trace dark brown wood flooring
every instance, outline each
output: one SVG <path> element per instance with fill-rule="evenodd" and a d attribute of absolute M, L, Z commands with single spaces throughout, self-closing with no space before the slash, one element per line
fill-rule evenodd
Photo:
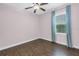
<path fill-rule="evenodd" d="M 40 39 L 38 39 L 27 43 L 25 43 L 21 45 L 10 48 L 6 49 L 2 51 L 0 51 L 0 56 L 79 56 L 79 50 L 77 49 L 72 48 L 68 48 L 65 46 L 54 43 L 52 43 L 46 40 Z"/>

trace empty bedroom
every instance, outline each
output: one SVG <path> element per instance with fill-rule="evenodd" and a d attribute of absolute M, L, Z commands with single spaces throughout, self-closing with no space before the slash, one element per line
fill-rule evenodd
<path fill-rule="evenodd" d="M 79 3 L 0 3 L 0 56 L 79 56 L 79 35 L 78 37 L 79 33 Z"/>

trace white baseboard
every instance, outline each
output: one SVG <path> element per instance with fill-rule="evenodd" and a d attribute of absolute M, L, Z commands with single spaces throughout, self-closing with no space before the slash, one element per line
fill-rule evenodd
<path fill-rule="evenodd" d="M 29 42 L 33 40 L 37 40 L 36 39 L 33 39 L 29 40 L 17 43 L 7 46 L 3 47 L 0 48 L 0 51 L 6 49 L 17 46 L 25 43 Z"/>
<path fill-rule="evenodd" d="M 66 46 L 68 45 L 65 43 L 60 42 L 56 41 L 55 43 Z M 41 39 L 49 40 L 48 41 L 52 42 L 52 39 L 42 38 Z M 73 48 L 79 49 L 79 46 L 74 45 Z"/>
<path fill-rule="evenodd" d="M 40 39 L 38 38 L 34 39 L 32 39 L 30 40 L 17 43 L 7 46 L 3 47 L 0 48 L 0 51 L 6 49 L 16 46 L 29 42 L 33 40 Z M 74 44 L 73 48 L 79 49 L 79 46 L 75 46 Z M 49 40 L 45 38 L 40 38 L 43 39 L 47 40 L 51 42 L 53 41 L 50 39 Z M 66 44 L 62 44 L 58 42 L 55 43 L 67 46 Z"/>
<path fill-rule="evenodd" d="M 79 49 L 79 46 L 74 45 L 73 48 Z"/>
<path fill-rule="evenodd" d="M 60 42 L 56 41 L 56 43 L 67 46 L 67 44 L 65 43 Z"/>
<path fill-rule="evenodd" d="M 51 42 L 52 42 L 52 39 L 42 38 L 41 36 L 41 39 L 47 40 Z"/>

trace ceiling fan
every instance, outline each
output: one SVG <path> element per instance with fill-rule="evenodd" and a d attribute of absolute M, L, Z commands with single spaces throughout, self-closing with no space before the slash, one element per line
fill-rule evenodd
<path fill-rule="evenodd" d="M 34 12 L 35 14 L 38 9 L 39 9 L 43 11 L 47 11 L 45 9 L 40 6 L 47 5 L 49 3 L 32 3 L 34 4 L 30 7 L 25 8 L 25 9 L 29 9 L 34 8 Z"/>

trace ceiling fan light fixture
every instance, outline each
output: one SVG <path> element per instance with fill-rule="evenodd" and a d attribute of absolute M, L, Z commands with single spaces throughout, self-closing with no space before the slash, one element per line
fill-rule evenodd
<path fill-rule="evenodd" d="M 34 13 L 38 12 L 37 11 L 37 10 L 41 10 L 45 12 L 46 10 L 42 7 L 41 6 L 49 4 L 47 3 L 33 3 L 32 6 L 26 8 L 24 9 L 29 9 L 33 8 L 34 9 Z"/>
<path fill-rule="evenodd" d="M 39 5 L 35 5 L 37 6 L 34 6 L 34 9 L 40 9 Z"/>

